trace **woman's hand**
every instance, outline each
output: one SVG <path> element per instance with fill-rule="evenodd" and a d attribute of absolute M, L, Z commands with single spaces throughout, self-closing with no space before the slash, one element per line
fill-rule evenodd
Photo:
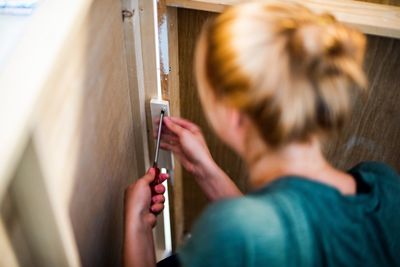
<path fill-rule="evenodd" d="M 181 118 L 173 117 L 165 117 L 164 122 L 166 126 L 163 130 L 160 144 L 161 148 L 171 151 L 177 156 L 184 168 L 196 178 L 196 180 L 203 191 L 210 200 L 217 200 L 230 197 L 234 197 L 243 195 L 233 182 L 219 166 L 213 160 L 201 131 L 199 127 L 190 121 Z"/>
<path fill-rule="evenodd" d="M 155 169 L 151 167 L 145 175 L 127 188 L 125 192 L 125 212 L 124 247 L 123 259 L 125 267 L 137 267 L 141 266 L 152 267 L 156 266 L 156 261 L 152 230 L 156 223 L 156 215 L 160 213 L 164 208 L 164 196 L 165 188 L 161 183 L 168 178 L 168 174 L 160 174 L 160 183 L 153 186 L 152 183 L 155 179 Z"/>
<path fill-rule="evenodd" d="M 150 168 L 146 174 L 126 189 L 125 194 L 125 212 L 126 222 L 128 225 L 145 226 L 151 228 L 155 226 L 156 222 L 156 216 L 163 211 L 165 198 L 163 195 L 165 191 L 165 187 L 160 183 L 152 187 L 151 184 L 155 178 L 155 168 Z M 161 183 L 168 178 L 168 174 L 160 174 Z"/>
<path fill-rule="evenodd" d="M 204 169 L 214 162 L 208 148 L 203 135 L 199 127 L 195 124 L 185 119 L 174 117 L 165 117 L 163 121 L 166 127 L 163 128 L 160 147 L 173 152 L 178 158 L 185 169 L 190 173 L 198 177 L 204 175 Z"/>

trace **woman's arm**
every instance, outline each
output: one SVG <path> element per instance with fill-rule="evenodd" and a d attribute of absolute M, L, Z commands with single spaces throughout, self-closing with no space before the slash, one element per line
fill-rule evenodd
<path fill-rule="evenodd" d="M 155 175 L 155 171 L 152 167 L 146 175 L 139 179 L 127 188 L 125 194 L 125 214 L 124 237 L 124 254 L 123 259 L 125 267 L 155 267 L 156 263 L 154 246 L 152 233 L 152 229 L 155 225 L 157 220 L 156 215 L 163 211 L 165 199 L 163 195 L 165 191 L 165 187 L 161 184 L 156 185 L 152 188 L 150 184 L 154 181 Z M 162 173 L 161 180 L 167 179 L 168 175 Z"/>
<path fill-rule="evenodd" d="M 143 223 L 135 226 L 125 226 L 124 256 L 124 267 L 155 267 L 156 265 L 155 253 L 154 248 L 152 232 L 152 227 L 147 226 L 147 225 Z"/>
<path fill-rule="evenodd" d="M 214 201 L 222 199 L 227 198 L 237 197 L 242 195 L 242 193 L 231 179 L 212 159 L 204 166 L 200 168 L 198 172 L 194 176 L 196 181 L 202 189 L 205 194 L 209 200 Z"/>
<path fill-rule="evenodd" d="M 173 117 L 167 117 L 163 119 L 166 126 L 163 130 L 161 146 L 164 149 L 172 151 L 178 158 L 185 169 L 194 176 L 200 186 L 210 200 L 218 200 L 220 199 L 234 197 L 242 195 L 240 191 L 230 178 L 226 174 L 213 160 L 201 131 L 199 127 L 190 121 L 181 118 Z"/>

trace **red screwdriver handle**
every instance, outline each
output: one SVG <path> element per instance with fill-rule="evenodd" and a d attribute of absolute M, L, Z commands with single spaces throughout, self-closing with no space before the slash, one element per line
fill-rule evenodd
<path fill-rule="evenodd" d="M 155 163 L 153 166 L 153 167 L 155 171 L 155 177 L 153 181 L 150 185 L 152 193 L 152 197 L 154 195 L 156 195 L 155 188 L 155 186 L 161 183 L 162 181 L 160 175 L 161 174 L 160 167 L 159 169 Z"/>
<path fill-rule="evenodd" d="M 160 175 L 161 173 L 160 168 L 156 167 L 158 166 L 153 166 L 153 167 L 155 171 L 155 177 L 152 183 L 150 184 L 152 185 L 156 185 L 160 183 L 161 179 Z"/>

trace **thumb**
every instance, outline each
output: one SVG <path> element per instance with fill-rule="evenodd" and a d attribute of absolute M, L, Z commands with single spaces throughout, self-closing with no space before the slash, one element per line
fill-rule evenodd
<path fill-rule="evenodd" d="M 144 180 L 150 184 L 150 183 L 154 181 L 156 172 L 154 168 L 149 168 L 149 170 L 147 172 L 143 177 Z"/>

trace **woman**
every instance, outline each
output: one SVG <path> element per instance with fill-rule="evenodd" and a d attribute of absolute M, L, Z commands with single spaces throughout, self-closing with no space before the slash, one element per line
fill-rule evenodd
<path fill-rule="evenodd" d="M 400 266 L 400 215 L 399 178 L 395 171 L 382 163 L 364 162 L 344 173 L 328 163 L 321 152 L 321 144 L 343 128 L 350 112 L 352 90 L 365 88 L 366 82 L 362 66 L 366 39 L 360 32 L 338 22 L 330 15 L 316 15 L 300 5 L 267 4 L 258 2 L 239 5 L 229 8 L 204 27 L 196 49 L 195 64 L 198 92 L 208 120 L 218 137 L 242 157 L 247 164 L 250 174 L 251 193 L 244 196 L 213 160 L 199 128 L 191 122 L 178 118 L 165 118 L 166 129 L 163 134 L 162 148 L 172 151 L 179 158 L 184 168 L 191 173 L 209 198 L 215 202 L 204 212 L 192 231 L 192 237 L 177 253 L 180 264 L 188 267 L 209 266 Z M 151 228 L 155 222 L 155 215 L 163 209 L 163 185 L 156 187 L 158 194 L 151 199 L 150 183 L 155 177 L 152 169 L 127 191 L 125 257 L 125 266 L 155 266 L 154 251 L 151 236 Z"/>

